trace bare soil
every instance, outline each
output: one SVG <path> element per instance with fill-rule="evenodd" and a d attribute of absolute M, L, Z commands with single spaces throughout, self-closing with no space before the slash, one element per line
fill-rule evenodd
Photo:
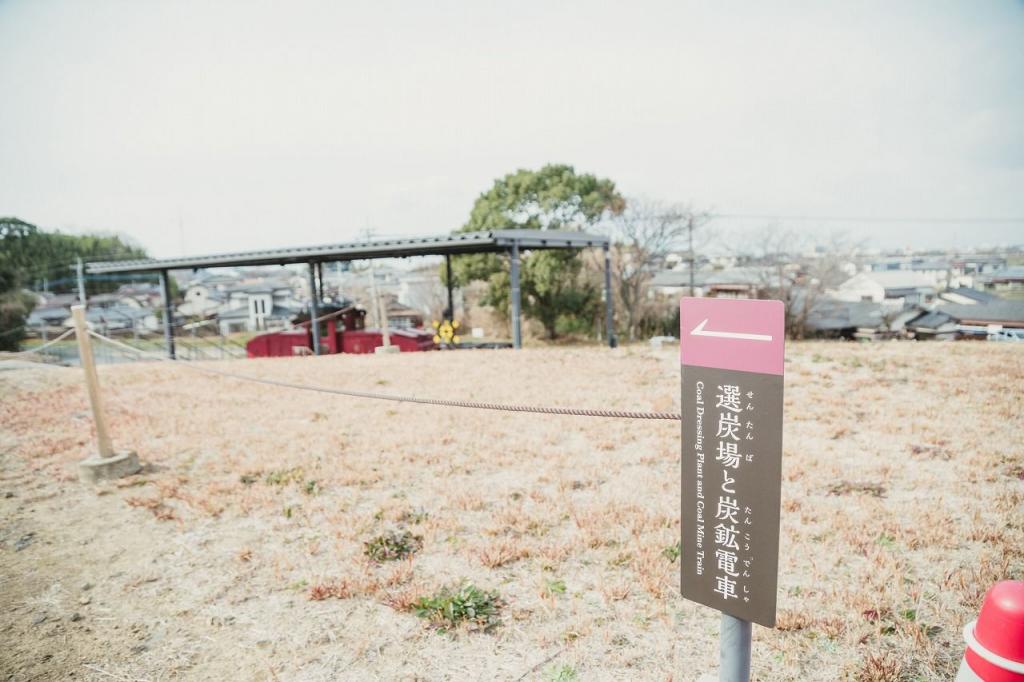
<path fill-rule="evenodd" d="M 211 377 L 168 364 L 140 363 L 100 368 L 115 446 L 138 453 L 147 466 L 141 474 L 93 489 L 77 483 L 77 462 L 92 453 L 92 429 L 80 370 L 23 364 L 0 372 L 0 657 L 0 675 L 13 680 L 614 680 L 692 680 L 717 668 L 717 614 L 678 597 L 679 423 L 515 414 L 359 400 Z M 1024 577 L 1024 351 L 1009 344 L 797 343 L 787 350 L 786 420 L 778 629 L 755 628 L 753 667 L 758 680 L 951 680 L 963 652 L 960 628 L 976 616 L 983 592 L 998 579 Z M 650 410 L 678 410 L 679 370 L 676 352 L 636 346 L 620 349 L 552 349 L 253 360 L 208 365 L 255 376 L 364 390 L 503 402 Z M 490 630 L 436 631 L 409 607 L 417 599 L 464 580 L 501 595 L 501 624 Z M 389 530 L 407 530 L 423 540 L 411 559 L 376 564 L 364 555 L 364 543 Z"/>

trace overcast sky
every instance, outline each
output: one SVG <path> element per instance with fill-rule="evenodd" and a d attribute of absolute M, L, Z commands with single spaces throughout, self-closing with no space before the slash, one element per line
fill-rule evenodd
<path fill-rule="evenodd" d="M 388 235 L 442 234 L 463 225 L 475 197 L 504 173 L 558 161 L 613 179 L 624 194 L 687 202 L 725 214 L 871 218 L 864 222 L 774 221 L 812 233 L 841 228 L 867 236 L 879 247 L 960 246 L 1024 242 L 1024 222 L 884 222 L 893 218 L 1024 218 L 1024 2 L 733 3 L 643 2 L 208 2 L 0 0 L 0 211 L 51 229 L 116 231 L 131 236 L 158 257 L 350 240 L 369 227 Z M 774 220 L 722 218 L 715 227 L 757 226 Z"/>

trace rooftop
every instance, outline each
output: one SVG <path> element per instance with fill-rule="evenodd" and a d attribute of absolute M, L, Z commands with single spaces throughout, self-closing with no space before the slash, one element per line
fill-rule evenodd
<path fill-rule="evenodd" d="M 520 249 L 558 249 L 603 246 L 609 243 L 608 237 L 580 232 L 522 229 L 457 233 L 440 236 L 367 241 L 304 247 L 290 247 L 278 249 L 189 257 L 87 263 L 86 268 L 90 274 L 153 271 L 220 267 L 342 261 L 363 259 L 493 252 L 505 251 L 517 243 Z"/>
<path fill-rule="evenodd" d="M 885 323 L 884 311 L 881 304 L 863 301 L 852 302 L 840 301 L 832 299 L 822 299 L 813 305 L 807 316 L 807 323 L 810 328 L 820 331 L 837 330 L 866 327 L 875 328 Z"/>
<path fill-rule="evenodd" d="M 959 304 L 943 304 L 935 310 L 946 314 L 962 323 L 978 322 L 983 323 L 1024 323 L 1024 301 L 997 300 L 984 304 L 975 304 L 971 305 Z"/>
<path fill-rule="evenodd" d="M 766 269 L 757 267 L 740 267 L 721 270 L 712 270 L 698 271 L 694 273 L 695 286 L 748 285 L 755 285 L 764 283 L 768 281 Z M 687 287 L 689 283 L 689 273 L 687 269 L 681 270 L 664 270 L 655 274 L 650 283 L 651 287 Z"/>
<path fill-rule="evenodd" d="M 886 289 L 898 289 L 935 288 L 934 280 L 919 272 L 910 270 L 884 270 L 882 271 L 873 271 L 860 273 L 843 283 L 840 288 L 847 288 L 865 280 L 874 282 Z"/>
<path fill-rule="evenodd" d="M 978 280 L 986 282 L 990 281 L 1007 280 L 1024 280 L 1024 266 L 1010 266 L 978 276 Z"/>
<path fill-rule="evenodd" d="M 967 287 L 958 287 L 943 293 L 961 296 L 975 301 L 979 303 L 987 303 L 999 300 L 999 298 L 987 292 Z"/>

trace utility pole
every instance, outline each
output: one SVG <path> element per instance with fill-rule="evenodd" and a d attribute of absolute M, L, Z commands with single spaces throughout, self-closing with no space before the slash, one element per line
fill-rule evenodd
<path fill-rule="evenodd" d="M 391 344 L 386 309 L 379 296 L 376 281 L 374 259 L 369 259 L 369 270 L 371 294 L 374 304 L 375 314 L 378 324 L 381 327 L 383 348 L 390 348 Z M 366 237 L 367 241 L 372 241 L 373 235 L 373 230 L 368 228 L 366 231 Z"/>
<path fill-rule="evenodd" d="M 386 310 L 378 294 L 373 260 L 371 258 L 369 267 L 369 271 L 371 287 L 371 295 L 374 301 L 377 320 L 381 328 L 383 345 L 386 348 L 391 346 Z"/>
<path fill-rule="evenodd" d="M 81 305 L 85 306 L 87 303 L 87 299 L 85 287 L 84 272 L 84 265 L 81 257 L 78 257 L 76 265 L 77 281 L 79 298 Z"/>
<path fill-rule="evenodd" d="M 318 307 L 318 300 L 319 296 L 317 288 L 316 273 L 316 265 L 311 261 L 308 265 L 308 277 L 310 292 L 310 326 L 314 355 L 321 355 L 319 318 Z"/>
<path fill-rule="evenodd" d="M 689 246 L 689 296 L 693 298 L 695 289 L 695 257 L 693 240 L 694 222 L 694 218 L 692 212 L 688 217 L 687 223 Z"/>

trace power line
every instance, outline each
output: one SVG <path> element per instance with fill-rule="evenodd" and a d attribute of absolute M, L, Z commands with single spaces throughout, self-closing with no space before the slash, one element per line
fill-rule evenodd
<path fill-rule="evenodd" d="M 985 223 L 990 224 L 1024 224 L 1024 217 L 969 217 L 951 218 L 929 217 L 897 217 L 855 216 L 849 217 L 833 216 L 788 215 L 726 213 L 713 213 L 711 218 L 773 220 L 833 222 L 903 223 L 938 224 Z"/>

